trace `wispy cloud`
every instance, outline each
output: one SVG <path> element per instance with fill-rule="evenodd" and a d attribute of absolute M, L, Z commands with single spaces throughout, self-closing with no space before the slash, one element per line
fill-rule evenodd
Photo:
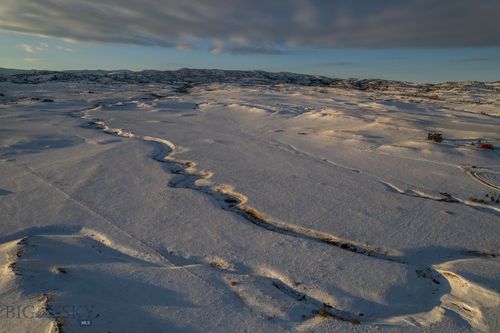
<path fill-rule="evenodd" d="M 77 0 L 2 0 L 0 7 L 0 29 L 30 34 L 54 37 L 69 41 L 127 43 L 189 49 L 208 42 L 213 52 L 281 54 L 296 48 L 382 48 L 405 47 L 416 48 L 483 47 L 500 46 L 500 26 L 497 21 L 500 16 L 500 2 L 496 0 L 473 1 L 469 0 L 386 0 L 382 1 L 364 0 L 292 0 L 286 1 L 248 0 L 192 0 L 188 1 L 166 0 Z"/>
<path fill-rule="evenodd" d="M 318 66 L 327 67 L 343 67 L 356 65 L 353 62 L 341 60 L 332 60 L 334 61 L 329 61 L 318 64 Z"/>
<path fill-rule="evenodd" d="M 31 63 L 39 63 L 41 60 L 37 58 L 27 57 L 23 59 L 26 60 L 24 61 Z"/>
<path fill-rule="evenodd" d="M 59 45 L 55 47 L 57 48 L 56 49 L 60 50 L 60 51 L 73 53 L 77 51 L 76 50 L 72 48 L 64 47 Z"/>
<path fill-rule="evenodd" d="M 16 46 L 22 49 L 26 52 L 31 53 L 35 53 L 35 52 L 34 48 L 30 45 L 23 43 Z"/>
<path fill-rule="evenodd" d="M 49 47 L 47 43 L 43 42 L 42 42 L 37 45 L 34 46 L 24 43 L 17 45 L 17 47 L 25 51 L 26 52 L 33 54 L 38 52 L 47 51 Z"/>
<path fill-rule="evenodd" d="M 267 54 L 271 55 L 284 54 L 288 54 L 292 52 L 278 47 L 274 45 L 267 44 L 255 45 L 248 40 L 242 38 L 238 39 L 233 38 L 229 41 L 216 40 L 212 42 L 212 46 L 210 52 L 214 54 L 224 53 L 241 54 Z"/>
<path fill-rule="evenodd" d="M 194 46 L 190 44 L 186 43 L 179 43 L 175 45 L 175 48 L 178 50 L 185 51 L 189 51 L 194 49 Z"/>
<path fill-rule="evenodd" d="M 500 61 L 500 57 L 469 57 L 461 59 L 462 62 L 473 62 L 480 63 L 496 61 Z"/>

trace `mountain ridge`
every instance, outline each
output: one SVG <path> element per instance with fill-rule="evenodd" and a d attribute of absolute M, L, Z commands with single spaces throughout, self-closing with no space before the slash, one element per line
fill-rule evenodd
<path fill-rule="evenodd" d="M 416 83 L 405 81 L 365 78 L 353 78 L 343 79 L 317 75 L 290 73 L 292 72 L 270 72 L 259 70 L 235 70 L 182 68 L 177 70 L 144 70 L 140 71 L 122 70 L 109 71 L 105 70 L 70 70 L 64 71 L 42 70 L 24 70 L 0 68 L 0 82 L 9 82 L 21 84 L 34 84 L 52 81 L 63 82 L 74 82 L 84 80 L 99 83 L 148 83 L 181 84 L 235 83 L 243 85 L 255 85 L 292 84 L 310 86 L 348 88 L 360 90 L 387 90 L 392 87 L 411 88 L 427 91 L 437 90 L 470 89 L 485 89 L 495 91 L 500 91 L 500 81 L 485 82 L 473 81 L 460 81 L 436 83 Z"/>

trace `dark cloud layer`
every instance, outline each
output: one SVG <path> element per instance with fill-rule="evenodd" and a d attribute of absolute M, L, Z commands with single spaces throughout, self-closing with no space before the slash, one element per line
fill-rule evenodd
<path fill-rule="evenodd" d="M 88 42 L 106 42 L 173 47 L 184 49 L 194 48 L 202 41 L 209 41 L 213 52 L 280 54 L 296 48 L 352 48 L 433 47 L 483 47 L 500 46 L 500 1 L 494 0 L 319 0 L 230 0 L 141 0 L 3 0 L 0 4 L 0 29 L 24 33 Z"/>

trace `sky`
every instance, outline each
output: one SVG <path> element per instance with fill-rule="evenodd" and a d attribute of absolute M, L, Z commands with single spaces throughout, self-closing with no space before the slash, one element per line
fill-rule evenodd
<path fill-rule="evenodd" d="M 63 70 L 70 69 L 125 69 L 136 70 L 149 69 L 170 70 L 182 68 L 207 68 L 282 71 L 339 77 L 377 78 L 425 82 L 469 80 L 488 81 L 500 80 L 500 0 L 332 0 L 188 0 L 3 0 L 0 4 L 0 67 L 10 68 Z"/>

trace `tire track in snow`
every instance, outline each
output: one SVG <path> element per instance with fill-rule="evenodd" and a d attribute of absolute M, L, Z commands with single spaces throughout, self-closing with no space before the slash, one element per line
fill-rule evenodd
<path fill-rule="evenodd" d="M 469 168 L 464 168 L 465 171 L 473 178 L 480 183 L 490 188 L 495 190 L 500 191 L 500 185 L 494 182 L 483 175 L 484 171 L 478 170 L 473 170 Z M 497 172 L 492 172 L 490 171 L 489 172 L 497 174 L 495 173 Z"/>
<path fill-rule="evenodd" d="M 440 192 L 440 197 L 415 190 L 409 189 L 404 190 L 390 183 L 383 181 L 379 181 L 390 191 L 392 191 L 402 195 L 441 202 L 462 204 L 469 207 L 485 212 L 500 216 L 500 208 L 466 199 L 462 199 L 445 192 Z"/>

